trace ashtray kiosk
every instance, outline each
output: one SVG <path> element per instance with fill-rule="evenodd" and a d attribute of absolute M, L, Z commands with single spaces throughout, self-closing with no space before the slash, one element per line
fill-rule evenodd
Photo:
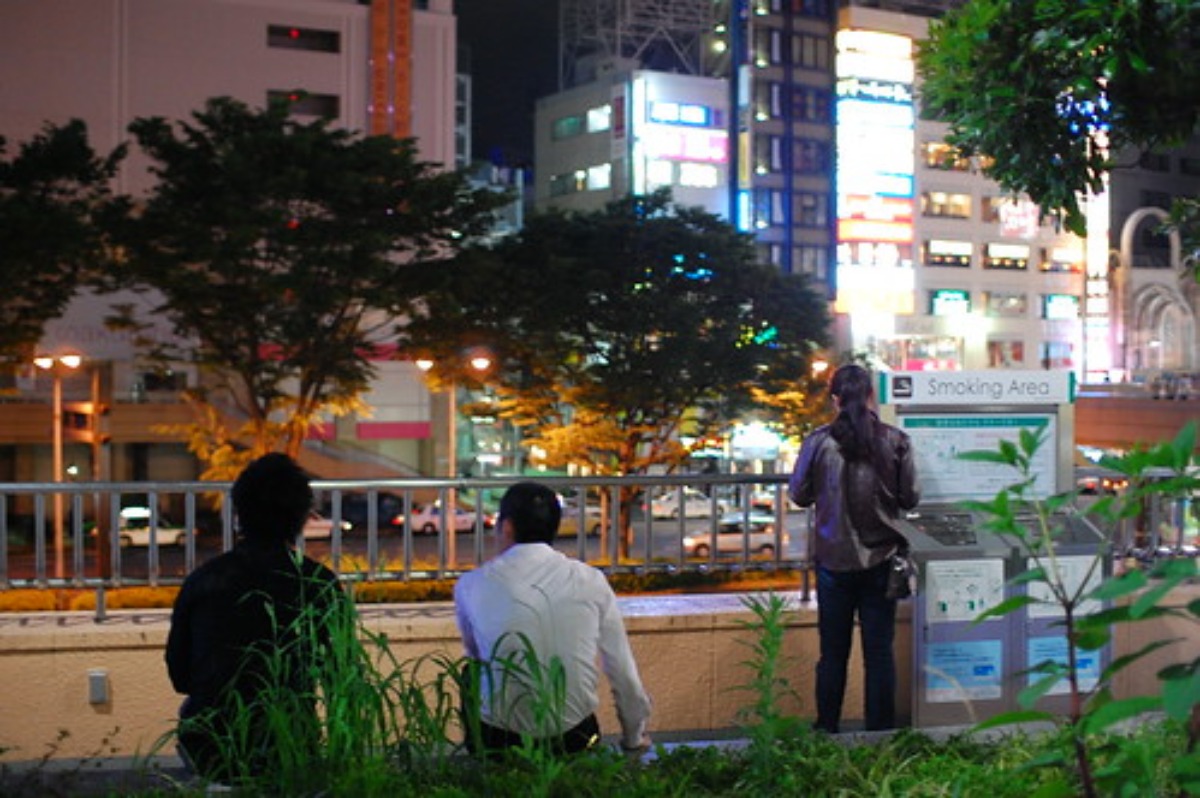
<path fill-rule="evenodd" d="M 1014 620 L 1008 616 L 992 618 L 976 625 L 974 618 L 1005 600 L 1005 582 L 1013 576 L 1014 551 L 997 536 L 977 533 L 978 519 L 948 504 L 926 504 L 908 520 L 905 530 L 920 577 L 912 611 L 913 647 L 913 690 L 912 721 L 915 728 L 972 723 L 1012 708 L 1012 687 L 1007 676 L 1019 667 L 1012 642 Z"/>
<path fill-rule="evenodd" d="M 920 575 L 913 608 L 913 724 L 917 727 L 968 724 L 1017 708 L 1017 694 L 1037 676 L 1028 669 L 1047 659 L 1066 661 L 1065 639 L 1053 613 L 1036 608 L 975 622 L 978 615 L 999 604 L 1013 591 L 1006 582 L 1027 568 L 1026 559 L 1011 542 L 983 528 L 986 519 L 961 507 L 965 500 L 989 500 L 1019 477 L 1012 469 L 997 464 L 962 460 L 957 455 L 971 450 L 995 451 L 1002 440 L 1017 443 L 1022 429 L 1045 433 L 1046 442 L 1032 459 L 1033 497 L 1043 498 L 1074 486 L 1074 375 L 1064 371 L 989 371 L 985 372 L 889 372 L 881 375 L 879 391 L 881 418 L 907 431 L 913 442 L 923 499 L 905 527 Z M 1081 567 L 1084 547 L 1097 545 L 1099 533 L 1083 519 L 1070 519 L 1073 532 L 1056 544 L 1056 559 L 1071 570 Z"/>

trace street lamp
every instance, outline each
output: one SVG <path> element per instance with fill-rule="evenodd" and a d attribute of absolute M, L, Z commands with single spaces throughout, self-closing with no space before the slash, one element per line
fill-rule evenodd
<path fill-rule="evenodd" d="M 53 481 L 60 485 L 64 481 L 63 464 L 64 457 L 63 444 L 63 412 L 62 379 L 64 373 L 72 372 L 82 366 L 83 358 L 77 354 L 64 354 L 59 356 L 43 355 L 35 357 L 33 362 L 36 367 L 50 373 L 52 377 L 52 420 Z M 61 487 L 57 487 L 53 496 L 53 510 L 55 565 L 55 576 L 61 579 L 64 575 L 63 499 Z"/>
<path fill-rule="evenodd" d="M 458 445 L 457 426 L 457 380 L 452 374 L 446 387 L 447 401 L 447 438 L 446 475 L 453 480 L 458 477 L 457 450 Z M 446 505 L 443 509 L 443 528 L 447 533 L 447 558 L 449 566 L 454 567 L 456 560 L 456 539 L 457 513 L 455 488 L 449 487 L 446 496 Z M 467 361 L 476 372 L 483 373 L 491 366 L 491 358 L 481 353 L 474 353 Z M 433 359 L 421 358 L 414 361 L 415 365 L 423 372 L 430 373 L 436 364 Z"/>

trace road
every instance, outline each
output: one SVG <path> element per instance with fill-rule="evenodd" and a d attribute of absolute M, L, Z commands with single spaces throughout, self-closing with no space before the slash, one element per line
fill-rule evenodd
<path fill-rule="evenodd" d="M 335 540 L 305 540 L 303 546 L 306 554 L 334 565 L 341 572 L 364 570 L 373 556 L 374 571 L 425 572 L 453 569 L 438 535 L 414 535 L 407 538 L 402 532 L 388 528 L 373 539 L 363 531 L 351 530 L 338 541 L 338 558 L 334 563 Z M 681 539 L 686 533 L 710 531 L 711 518 L 689 518 L 684 520 L 656 519 L 650 523 L 650 560 L 657 562 L 682 562 Z M 456 554 L 454 564 L 459 569 L 472 567 L 494 555 L 498 549 L 498 536 L 494 530 L 485 530 L 478 537 L 474 531 L 458 533 L 455 540 Z M 556 541 L 556 548 L 586 561 L 600 563 L 609 561 L 613 543 L 602 536 L 579 538 L 571 534 Z M 169 582 L 178 582 L 188 571 L 187 549 L 179 546 L 159 546 L 156 552 L 159 576 Z M 120 574 L 122 578 L 140 582 L 148 578 L 152 553 L 149 548 L 129 547 L 120 550 Z M 788 539 L 782 550 L 783 559 L 800 559 L 804 551 L 806 516 L 804 512 L 790 512 L 784 517 Z M 30 550 L 13 549 L 7 555 L 9 580 L 34 579 L 36 558 Z M 223 548 L 220 534 L 205 534 L 196 538 L 193 567 L 219 554 Z M 634 535 L 631 559 L 635 563 L 646 559 L 647 523 L 640 514 L 633 519 Z M 84 552 L 82 576 L 94 579 L 99 573 L 97 566 L 97 546 L 92 542 Z M 66 575 L 75 578 L 75 558 L 69 545 L 65 555 Z M 46 551 L 47 571 L 54 572 L 53 551 Z M 738 562 L 740 554 L 720 557 L 721 562 Z M 696 564 L 704 561 L 692 558 L 686 562 Z"/>

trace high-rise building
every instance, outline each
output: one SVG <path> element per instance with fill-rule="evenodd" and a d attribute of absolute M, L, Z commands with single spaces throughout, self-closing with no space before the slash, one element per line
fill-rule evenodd
<path fill-rule="evenodd" d="M 1193 193 L 1197 159 L 1188 151 L 1143 157 L 1141 168 L 1114 173 L 1108 194 L 1095 200 L 1088 240 L 1062 232 L 1025 198 L 1010 196 L 984 175 L 981 161 L 961 159 L 944 143 L 947 127 L 921 115 L 915 49 L 932 19 L 963 3 L 957 0 L 737 0 L 715 4 L 683 0 L 633 4 L 606 0 L 563 0 L 561 91 L 538 102 L 535 206 L 593 210 L 616 196 L 669 185 L 683 204 L 702 205 L 754 235 L 762 259 L 788 272 L 808 274 L 825 287 L 836 311 L 838 349 L 863 350 L 890 368 L 1067 368 L 1090 380 L 1120 379 L 1149 368 L 1195 369 L 1195 285 L 1177 285 L 1179 243 L 1152 231 L 1171 197 Z M 1149 263 L 1175 266 L 1150 274 Z"/>

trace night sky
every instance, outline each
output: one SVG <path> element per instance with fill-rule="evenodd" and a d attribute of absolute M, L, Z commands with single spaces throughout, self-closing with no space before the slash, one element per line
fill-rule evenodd
<path fill-rule="evenodd" d="M 507 166 L 533 166 L 533 116 L 536 98 L 557 92 L 557 0 L 455 0 L 460 45 L 468 49 L 474 96 L 473 119 L 473 158 Z"/>

